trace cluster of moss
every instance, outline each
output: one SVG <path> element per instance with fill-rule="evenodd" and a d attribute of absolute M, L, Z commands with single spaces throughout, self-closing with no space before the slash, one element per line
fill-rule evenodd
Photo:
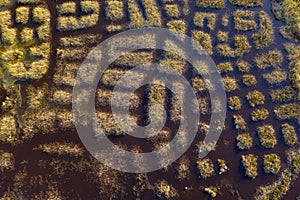
<path fill-rule="evenodd" d="M 57 5 L 57 11 L 59 15 L 63 15 L 76 14 L 76 2 L 67 2 Z"/>
<path fill-rule="evenodd" d="M 178 5 L 174 4 L 166 4 L 165 7 L 165 11 L 168 16 L 172 18 L 179 18 L 180 16 L 180 11 Z"/>
<path fill-rule="evenodd" d="M 289 38 L 300 39 L 300 20 L 299 15 L 300 11 L 299 7 L 300 3 L 298 1 L 292 0 L 284 0 L 282 1 L 276 1 L 272 2 L 273 4 L 273 9 L 272 9 L 276 16 L 278 18 L 286 23 L 286 27 L 281 28 L 281 32 L 285 37 Z"/>
<path fill-rule="evenodd" d="M 278 179 L 279 180 L 277 180 L 266 186 L 262 186 L 258 188 L 257 193 L 258 193 L 256 199 L 269 200 L 277 200 L 282 199 L 282 197 L 286 194 L 290 187 L 292 179 L 292 175 L 290 171 L 290 170 L 287 169 L 283 171 Z"/>
<path fill-rule="evenodd" d="M 244 73 L 248 73 L 250 71 L 251 67 L 250 63 L 247 62 L 242 60 L 240 60 L 236 63 L 239 71 Z"/>
<path fill-rule="evenodd" d="M 161 199 L 173 199 L 177 197 L 178 197 L 178 193 L 177 193 L 176 189 L 165 180 L 159 180 L 159 181 L 155 183 L 155 185 L 154 189 L 155 195 Z"/>
<path fill-rule="evenodd" d="M 236 129 L 238 129 L 245 130 L 247 127 L 247 125 L 243 117 L 239 114 L 235 115 L 233 115 L 234 124 Z"/>
<path fill-rule="evenodd" d="M 211 159 L 207 158 L 204 159 L 196 161 L 196 167 L 199 174 L 199 178 L 206 179 L 214 175 L 215 175 L 214 165 Z"/>
<path fill-rule="evenodd" d="M 79 157 L 83 155 L 83 149 L 77 145 L 73 143 L 65 142 L 61 143 L 57 142 L 52 142 L 54 143 L 42 144 L 37 147 L 33 149 L 36 150 L 40 150 L 44 152 L 45 153 L 50 154 L 65 155 Z"/>
<path fill-rule="evenodd" d="M 300 172 L 300 149 L 298 148 L 294 149 L 291 149 L 286 152 L 287 158 L 287 162 L 288 166 L 292 173 L 297 174 L 299 174 Z"/>
<path fill-rule="evenodd" d="M 14 157 L 12 153 L 10 153 L 0 150 L 0 172 L 4 172 L 2 171 L 7 170 L 14 169 L 14 161 L 15 163 Z"/>
<path fill-rule="evenodd" d="M 254 7 L 263 6 L 263 1 L 261 0 L 229 0 L 230 3 L 236 6 L 247 7 Z"/>
<path fill-rule="evenodd" d="M 287 86 L 283 88 L 282 89 L 272 90 L 270 94 L 272 101 L 280 102 L 284 102 L 292 100 L 296 98 L 297 96 L 297 92 L 293 87 Z"/>
<path fill-rule="evenodd" d="M 111 114 L 103 112 L 98 112 L 97 115 L 98 120 L 100 123 L 101 127 L 105 132 L 107 135 L 120 136 L 124 135 L 125 134 L 120 128 L 117 124 L 115 120 L 114 121 L 114 116 Z M 95 133 L 98 133 L 98 131 L 95 127 Z"/>
<path fill-rule="evenodd" d="M 298 119 L 300 116 L 300 104 L 298 103 L 289 103 L 291 104 L 287 104 L 281 105 L 275 108 L 274 112 L 275 112 L 277 117 L 280 119 L 289 119 L 293 118 Z"/>
<path fill-rule="evenodd" d="M 229 36 L 228 37 L 228 32 L 220 31 L 218 31 L 217 37 L 220 43 L 221 42 L 228 42 Z"/>
<path fill-rule="evenodd" d="M 277 174 L 279 171 L 281 167 L 281 160 L 279 156 L 273 153 L 269 154 L 265 154 L 264 157 L 263 164 L 264 168 L 264 172 L 267 173 Z"/>
<path fill-rule="evenodd" d="M 272 125 L 264 125 L 257 128 L 257 131 L 261 145 L 265 148 L 274 148 L 276 146 L 277 142 L 276 135 L 275 136 L 275 131 Z"/>
<path fill-rule="evenodd" d="M 290 74 L 289 78 L 295 88 L 297 89 L 298 93 L 297 98 L 300 99 L 300 78 L 299 74 L 300 70 L 300 63 L 299 59 L 300 55 L 300 45 L 296 46 L 292 44 L 288 44 L 290 45 L 286 45 L 285 47 L 288 52 L 288 58 L 290 62 Z"/>
<path fill-rule="evenodd" d="M 15 144 L 17 141 L 18 143 L 19 135 L 17 129 L 17 123 L 15 117 L 11 115 L 6 115 L 8 116 L 2 116 L 0 119 L 0 140 L 1 142 Z"/>
<path fill-rule="evenodd" d="M 228 171 L 229 171 L 229 167 L 227 166 L 226 161 L 222 159 L 218 159 L 217 162 L 218 162 L 219 170 L 219 175 L 220 175 Z"/>
<path fill-rule="evenodd" d="M 281 125 L 281 130 L 285 143 L 286 144 L 290 146 L 292 146 L 296 144 L 298 139 L 297 136 L 296 131 L 294 127 L 294 126 L 291 125 L 287 123 Z"/>
<path fill-rule="evenodd" d="M 222 43 L 217 45 L 217 50 L 219 53 L 221 55 L 225 57 L 230 57 L 234 58 L 235 57 L 239 57 L 249 52 L 250 52 L 251 46 L 247 37 L 243 35 L 238 35 L 234 37 L 235 43 L 235 49 L 231 48 L 229 44 L 228 43 L 222 44 Z"/>
<path fill-rule="evenodd" d="M 258 164 L 257 163 L 257 158 L 258 160 L 257 156 L 256 156 L 252 154 L 247 154 L 249 155 L 242 155 L 241 160 L 243 165 L 245 169 L 245 174 L 249 177 L 253 179 L 257 177 L 258 173 L 257 168 Z"/>
<path fill-rule="evenodd" d="M 204 188 L 204 191 L 209 194 L 211 198 L 215 198 L 217 195 L 218 189 L 219 191 L 218 187 L 214 186 L 212 186 Z"/>
<path fill-rule="evenodd" d="M 277 70 L 277 69 L 269 73 L 267 73 L 262 75 L 265 80 L 270 84 L 278 84 L 286 80 L 287 79 L 287 75 L 286 72 L 285 72 L 281 70 Z"/>
<path fill-rule="evenodd" d="M 243 84 L 249 87 L 257 84 L 257 81 L 255 76 L 250 74 L 247 74 L 242 76 L 242 80 Z"/>
<path fill-rule="evenodd" d="M 274 35 L 274 31 L 272 22 L 268 14 L 264 11 L 259 11 L 258 16 L 259 14 L 259 27 L 258 32 L 252 35 L 255 45 L 257 49 L 261 49 L 265 48 L 271 44 L 273 40 Z"/>
<path fill-rule="evenodd" d="M 217 9 L 224 8 L 225 4 L 225 1 L 223 0 L 196 0 L 196 4 L 198 7 L 205 8 L 213 8 Z"/>
<path fill-rule="evenodd" d="M 142 0 L 142 3 L 146 17 L 148 19 L 144 19 L 142 10 L 140 10 L 139 6 L 135 0 L 128 0 L 128 9 L 130 21 L 129 27 L 132 28 L 142 27 L 147 26 L 156 26 L 160 27 L 162 25 L 161 16 L 161 15 L 156 4 L 153 0 Z"/>
<path fill-rule="evenodd" d="M 182 20 L 173 20 L 169 21 L 166 25 L 166 27 L 167 27 L 171 30 L 175 32 L 184 33 L 186 33 L 187 29 L 187 25 L 186 21 Z"/>
<path fill-rule="evenodd" d="M 228 105 L 231 110 L 240 110 L 242 106 L 242 104 L 239 97 L 237 96 L 234 96 L 230 97 L 228 101 Z"/>
<path fill-rule="evenodd" d="M 229 22 L 229 15 L 228 14 L 224 14 L 222 17 L 221 23 L 223 27 L 224 27 L 228 26 Z"/>
<path fill-rule="evenodd" d="M 211 30 L 214 30 L 216 22 L 216 14 L 214 13 L 198 12 L 196 12 L 194 16 L 194 25 L 196 26 L 200 26 L 198 27 L 204 28 L 204 21 L 208 20 L 206 21 L 208 21 L 207 27 Z"/>
<path fill-rule="evenodd" d="M 60 31 L 72 31 L 80 29 L 84 29 L 89 28 L 94 26 L 98 23 L 100 6 L 98 2 L 96 1 L 81 1 L 80 5 L 81 11 L 86 14 L 81 16 L 78 18 L 74 16 L 62 16 L 58 17 L 57 22 L 57 29 Z"/>
<path fill-rule="evenodd" d="M 191 173 L 190 168 L 190 162 L 188 158 L 186 157 L 184 157 L 180 159 L 177 167 L 176 168 L 176 175 L 177 175 L 176 177 L 180 180 L 186 179 L 189 178 Z"/>
<path fill-rule="evenodd" d="M 18 7 L 16 10 L 15 20 L 17 23 L 21 23 L 24 24 L 28 23 L 30 12 L 29 14 L 30 9 L 29 7 L 21 6 L 22 7 Z"/>
<path fill-rule="evenodd" d="M 234 21 L 234 26 L 236 30 L 241 30 L 243 31 L 252 30 L 256 28 L 255 16 L 255 12 L 247 10 L 242 10 L 238 9 L 240 10 L 236 10 L 233 15 Z"/>
<path fill-rule="evenodd" d="M 261 69 L 266 69 L 268 67 L 275 66 L 282 63 L 283 59 L 283 57 L 282 53 L 278 50 L 273 50 L 266 53 L 255 58 L 255 62 L 256 62 L 258 68 Z"/>
<path fill-rule="evenodd" d="M 193 77 L 192 84 L 195 91 L 199 92 L 207 90 L 207 87 L 205 82 L 204 79 L 203 79 L 200 77 L 195 77 L 194 79 Z"/>
<path fill-rule="evenodd" d="M 114 1 L 108 0 L 110 1 L 106 1 L 105 13 L 107 18 L 112 21 L 115 21 L 120 20 L 125 16 L 124 11 L 124 2 L 117 0 L 112 0 Z"/>
<path fill-rule="evenodd" d="M 194 39 L 199 42 L 199 43 L 208 53 L 208 54 L 212 55 L 213 53 L 213 49 L 211 35 L 202 31 L 193 31 L 192 34 Z"/>
<path fill-rule="evenodd" d="M 152 84 L 149 89 L 148 95 L 149 103 L 153 105 L 154 104 L 159 104 L 164 105 L 164 104 L 166 97 L 166 93 L 165 86 L 160 84 Z"/>
<path fill-rule="evenodd" d="M 247 99 L 250 106 L 254 107 L 258 105 L 263 105 L 265 100 L 265 96 L 263 95 L 264 94 L 256 90 L 253 91 L 249 92 L 248 92 L 246 96 L 246 100 Z"/>
<path fill-rule="evenodd" d="M 58 105 L 71 105 L 72 103 L 72 93 L 71 91 L 63 90 L 57 90 L 53 92 L 51 100 L 52 102 Z"/>
<path fill-rule="evenodd" d="M 218 67 L 217 65 L 219 72 L 224 73 L 232 72 L 233 71 L 233 67 L 231 63 L 229 62 L 225 62 L 218 64 Z"/>
<path fill-rule="evenodd" d="M 238 87 L 237 80 L 231 77 L 223 77 L 223 81 L 225 89 L 227 92 L 231 92 L 237 89 L 238 89 Z"/>
<path fill-rule="evenodd" d="M 242 150 L 246 150 L 250 149 L 253 145 L 253 140 L 250 134 L 248 133 L 244 133 L 242 134 L 238 134 L 236 138 L 237 142 L 237 147 Z"/>
<path fill-rule="evenodd" d="M 254 121 L 258 121 L 265 120 L 269 115 L 269 111 L 267 109 L 263 108 L 259 109 L 255 109 L 255 110 L 251 112 L 251 119 Z"/>

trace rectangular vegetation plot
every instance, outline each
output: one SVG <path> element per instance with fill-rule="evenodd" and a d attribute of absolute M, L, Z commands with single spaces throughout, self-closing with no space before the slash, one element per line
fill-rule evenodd
<path fill-rule="evenodd" d="M 212 8 L 217 9 L 224 8 L 225 4 L 225 1 L 223 0 L 196 0 L 196 4 L 198 7 L 205 8 Z"/>
<path fill-rule="evenodd" d="M 198 27 L 204 28 L 204 22 L 207 21 L 207 26 L 210 30 L 214 30 L 216 22 L 216 14 L 214 13 L 198 12 L 196 14 L 195 12 L 194 21 L 194 25 L 196 26 L 200 26 Z"/>
<path fill-rule="evenodd" d="M 273 50 L 256 57 L 255 60 L 256 64 L 259 69 L 265 69 L 272 66 L 276 66 L 280 65 L 283 61 L 283 57 L 282 53 L 278 50 Z"/>
<path fill-rule="evenodd" d="M 247 10 L 236 10 L 233 15 L 234 17 L 234 26 L 236 30 L 240 30 L 244 31 L 253 30 L 256 28 L 255 16 L 255 12 Z"/>
<path fill-rule="evenodd" d="M 276 146 L 277 142 L 276 135 L 275 136 L 275 131 L 272 125 L 265 125 L 257 128 L 257 131 L 261 145 L 265 148 L 274 148 Z"/>
<path fill-rule="evenodd" d="M 263 0 L 229 0 L 230 3 L 236 6 L 245 7 L 259 7 L 263 6 Z"/>

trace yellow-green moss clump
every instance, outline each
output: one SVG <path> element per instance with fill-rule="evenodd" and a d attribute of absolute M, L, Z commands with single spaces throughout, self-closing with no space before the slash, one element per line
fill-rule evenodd
<path fill-rule="evenodd" d="M 253 179 L 255 179 L 256 178 L 258 174 L 257 167 L 258 166 L 257 159 L 258 159 L 257 156 L 256 156 L 252 154 L 247 154 L 249 155 L 242 155 L 241 160 L 243 165 L 245 169 L 245 174 L 249 177 Z"/>
<path fill-rule="evenodd" d="M 67 2 L 57 5 L 57 11 L 59 15 L 75 14 L 76 14 L 76 2 Z"/>
<path fill-rule="evenodd" d="M 284 0 L 282 1 L 272 1 L 273 7 L 273 9 L 272 9 L 275 14 L 277 18 L 285 22 L 286 26 L 281 29 L 281 32 L 285 37 L 290 38 L 300 39 L 300 19 L 299 15 L 300 11 L 300 2 L 296 0 Z"/>
<path fill-rule="evenodd" d="M 228 42 L 229 36 L 228 37 L 228 32 L 220 31 L 219 30 L 217 35 L 219 42 Z"/>
<path fill-rule="evenodd" d="M 272 101 L 279 102 L 283 102 L 290 101 L 294 99 L 296 99 L 297 95 L 297 91 L 292 87 L 288 86 L 285 87 L 281 89 L 273 90 L 270 92 L 270 94 Z"/>
<path fill-rule="evenodd" d="M 261 121 L 266 119 L 269 115 L 269 111 L 267 109 L 263 108 L 259 109 L 255 109 L 255 110 L 251 112 L 251 119 L 254 121 Z"/>
<path fill-rule="evenodd" d="M 248 133 L 244 133 L 242 134 L 238 134 L 238 136 L 236 138 L 237 143 L 237 147 L 242 150 L 246 150 L 250 149 L 253 145 L 253 140 L 250 134 Z"/>
<path fill-rule="evenodd" d="M 234 96 L 230 97 L 228 101 L 228 105 L 231 110 L 240 110 L 242 106 L 242 104 L 239 97 L 237 96 Z"/>
<path fill-rule="evenodd" d="M 180 16 L 180 11 L 178 5 L 174 4 L 166 4 L 165 7 L 165 11 L 168 16 L 172 18 L 179 18 Z"/>
<path fill-rule="evenodd" d="M 297 149 L 291 149 L 286 152 L 287 158 L 287 162 L 289 169 L 293 172 L 291 173 L 298 174 L 300 173 L 300 148 L 295 148 Z"/>
<path fill-rule="evenodd" d="M 224 57 L 232 57 L 230 58 L 240 57 L 245 54 L 249 52 L 250 52 L 251 46 L 249 42 L 247 37 L 243 35 L 237 35 L 234 37 L 235 43 L 235 49 L 234 49 L 227 43 L 219 43 L 217 46 L 217 50 L 220 55 Z"/>
<path fill-rule="evenodd" d="M 225 1 L 223 0 L 196 0 L 196 4 L 198 7 L 205 8 L 216 8 L 214 9 L 224 8 L 225 5 Z"/>
<path fill-rule="evenodd" d="M 29 9 L 31 8 L 27 7 L 21 6 L 23 7 L 18 7 L 16 10 L 16 14 L 15 19 L 17 23 L 27 24 L 26 23 L 28 22 L 30 13 L 29 14 Z"/>
<path fill-rule="evenodd" d="M 217 162 L 218 162 L 219 170 L 219 175 L 220 175 L 228 171 L 229 171 L 229 167 L 227 166 L 226 161 L 222 159 L 218 159 Z"/>
<path fill-rule="evenodd" d="M 183 20 L 172 20 L 170 21 L 165 25 L 169 28 L 169 29 L 175 32 L 184 33 L 182 34 L 186 33 L 187 29 L 187 23 Z"/>
<path fill-rule="evenodd" d="M 219 189 L 217 189 L 219 188 L 215 186 L 212 186 L 204 188 L 204 191 L 208 194 L 209 194 L 211 198 L 215 198 L 217 195 Z"/>
<path fill-rule="evenodd" d="M 15 144 L 18 140 L 19 136 L 17 130 L 16 120 L 15 120 L 14 116 L 8 115 L 6 116 L 2 116 L 0 119 L 0 142 Z"/>
<path fill-rule="evenodd" d="M 199 42 L 199 43 L 208 53 L 208 54 L 212 55 L 213 53 L 213 49 L 211 35 L 202 31 L 193 31 L 192 34 L 194 39 Z"/>
<path fill-rule="evenodd" d="M 208 22 L 207 26 L 210 30 L 214 30 L 216 22 L 216 14 L 214 13 L 198 12 L 196 12 L 194 18 L 194 25 L 196 26 L 200 26 L 198 27 L 204 28 L 204 23 L 206 19 Z"/>
<path fill-rule="evenodd" d="M 276 135 L 275 136 L 275 131 L 272 125 L 264 125 L 257 128 L 257 131 L 261 145 L 265 148 L 274 148 L 276 146 L 277 142 Z"/>
<path fill-rule="evenodd" d="M 271 44 L 273 40 L 274 36 L 274 32 L 273 25 L 271 19 L 268 14 L 264 11 L 261 11 L 258 13 L 259 17 L 259 28 L 257 32 L 258 33 L 253 34 L 252 37 L 254 41 L 255 45 L 257 49 L 261 49 L 265 48 Z"/>
<path fill-rule="evenodd" d="M 241 30 L 243 31 L 252 30 L 256 28 L 255 16 L 255 12 L 247 10 L 236 10 L 233 15 L 234 19 L 234 26 L 236 30 Z"/>
<path fill-rule="evenodd" d="M 269 73 L 266 73 L 262 75 L 265 80 L 266 80 L 268 84 L 279 84 L 286 80 L 287 79 L 287 75 L 286 72 L 283 71 L 279 69 L 275 69 L 275 70 Z"/>
<path fill-rule="evenodd" d="M 77 145 L 72 143 L 63 142 L 63 143 L 54 142 L 54 143 L 43 144 L 38 146 L 37 148 L 34 148 L 34 150 L 41 150 L 45 153 L 50 154 L 56 154 L 61 156 L 63 155 L 79 157 L 83 155 L 83 149 Z"/>
<path fill-rule="evenodd" d="M 278 50 L 273 50 L 266 53 L 264 54 L 256 57 L 255 60 L 256 64 L 259 69 L 265 69 L 272 66 L 276 66 L 280 65 L 283 61 L 283 57 L 282 53 Z"/>
<path fill-rule="evenodd" d="M 159 180 L 155 185 L 154 189 L 155 195 L 161 199 L 173 199 L 179 196 L 175 188 L 171 185 L 165 180 Z"/>
<path fill-rule="evenodd" d="M 224 85 L 225 89 L 227 92 L 231 92 L 237 89 L 238 89 L 238 87 L 237 80 L 231 77 L 224 77 L 223 80 Z"/>
<path fill-rule="evenodd" d="M 298 139 L 297 136 L 296 132 L 295 127 L 287 123 L 281 125 L 281 130 L 285 143 L 286 144 L 290 146 L 292 146 L 296 144 Z"/>
<path fill-rule="evenodd" d="M 249 92 L 248 92 L 246 96 L 246 100 L 247 99 L 250 106 L 254 107 L 258 105 L 263 105 L 265 100 L 265 96 L 263 95 L 264 94 L 256 90 L 253 91 Z"/>
<path fill-rule="evenodd" d="M 114 21 L 121 20 L 125 15 L 124 6 L 124 2 L 117 0 L 108 0 L 110 1 L 106 1 L 105 13 L 107 18 L 112 21 Z"/>
<path fill-rule="evenodd" d="M 243 84 L 249 87 L 257 84 L 257 81 L 255 76 L 250 74 L 247 74 L 242 76 L 242 80 Z"/>
<path fill-rule="evenodd" d="M 199 178 L 206 179 L 216 174 L 215 173 L 215 172 L 213 163 L 211 159 L 207 158 L 204 159 L 200 160 L 199 159 L 196 163 L 196 167 L 199 174 Z"/>
<path fill-rule="evenodd" d="M 300 116 L 300 104 L 298 103 L 289 103 L 291 104 L 287 104 L 281 105 L 275 108 L 274 112 L 275 112 L 277 117 L 280 119 L 291 119 L 293 118 L 298 119 Z"/>
<path fill-rule="evenodd" d="M 233 115 L 233 119 L 236 130 L 237 129 L 245 130 L 247 127 L 247 125 L 243 117 L 239 114 L 235 115 Z"/>
<path fill-rule="evenodd" d="M 14 169 L 14 161 L 15 163 L 14 157 L 12 153 L 10 153 L 0 150 L 0 172 L 2 172 L 6 170 L 9 170 Z"/>
<path fill-rule="evenodd" d="M 273 153 L 269 154 L 265 154 L 264 157 L 263 164 L 264 168 L 264 172 L 267 173 L 277 174 L 279 171 L 281 167 L 281 160 L 279 156 Z"/>
<path fill-rule="evenodd" d="M 218 67 L 217 65 L 219 72 L 224 73 L 232 72 L 233 70 L 233 68 L 231 62 L 226 62 L 218 64 Z"/>
<path fill-rule="evenodd" d="M 259 7 L 263 6 L 263 0 L 229 0 L 230 3 L 236 6 L 247 7 Z"/>
<path fill-rule="evenodd" d="M 250 63 L 247 62 L 242 60 L 239 60 L 236 64 L 238 68 L 239 71 L 243 73 L 248 73 L 250 71 L 251 67 Z"/>

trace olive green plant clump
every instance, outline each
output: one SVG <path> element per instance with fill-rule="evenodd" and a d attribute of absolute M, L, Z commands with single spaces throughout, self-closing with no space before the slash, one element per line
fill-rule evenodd
<path fill-rule="evenodd" d="M 165 180 L 159 180 L 155 185 L 154 192 L 155 190 L 155 195 L 161 199 L 175 199 L 173 198 L 178 197 L 178 194 L 175 188 L 171 185 Z"/>
<path fill-rule="evenodd" d="M 251 119 L 254 121 L 261 121 L 266 119 L 269 115 L 269 111 L 267 109 L 263 108 L 259 109 L 255 109 L 254 111 L 252 111 L 251 115 Z"/>
<path fill-rule="evenodd" d="M 247 96 L 246 94 L 246 100 L 247 98 L 249 105 L 250 103 L 250 106 L 254 107 L 258 105 L 263 105 L 265 100 L 265 97 L 262 92 L 261 92 L 257 90 L 253 90 L 255 91 L 248 92 Z"/>
<path fill-rule="evenodd" d="M 281 130 L 285 143 L 286 144 L 290 146 L 292 146 L 296 144 L 298 139 L 296 132 L 295 127 L 287 123 L 281 125 Z"/>
<path fill-rule="evenodd" d="M 264 125 L 257 128 L 257 131 L 261 145 L 265 148 L 274 148 L 277 143 L 276 134 L 275 136 L 275 131 L 272 125 Z"/>
<path fill-rule="evenodd" d="M 196 163 L 196 167 L 199 174 L 199 178 L 206 179 L 214 175 L 215 175 L 214 165 L 211 159 L 207 158 L 201 160 L 198 160 Z"/>
<path fill-rule="evenodd" d="M 243 134 L 238 134 L 238 136 L 236 138 L 237 143 L 237 147 L 242 150 L 246 150 L 250 149 L 253 145 L 253 140 L 250 134 L 248 133 L 241 133 Z"/>
<path fill-rule="evenodd" d="M 257 84 L 257 81 L 254 75 L 248 74 L 242 76 L 242 80 L 243 84 L 249 87 Z"/>
<path fill-rule="evenodd" d="M 229 108 L 232 110 L 240 110 L 242 106 L 242 103 L 239 97 L 237 96 L 231 96 L 233 97 L 229 97 L 228 104 Z"/>
<path fill-rule="evenodd" d="M 257 161 L 258 157 L 252 154 L 248 154 L 246 155 L 242 155 L 241 160 L 243 165 L 245 169 L 245 174 L 249 177 L 253 179 L 255 179 L 257 177 L 258 173 L 257 169 L 258 165 Z"/>
<path fill-rule="evenodd" d="M 226 63 L 222 63 L 218 64 L 218 70 L 222 73 L 226 73 L 234 71 L 233 70 L 232 64 L 229 62 L 224 62 Z"/>
<path fill-rule="evenodd" d="M 281 105 L 277 107 L 276 107 L 274 111 L 277 117 L 277 118 L 282 119 L 294 119 L 292 118 L 298 119 L 300 116 L 300 104 L 298 103 L 291 103 L 287 104 Z"/>
<path fill-rule="evenodd" d="M 236 130 L 237 129 L 245 130 L 247 128 L 247 124 L 242 116 L 243 115 L 238 114 L 237 115 L 233 115 L 233 119 Z"/>
<path fill-rule="evenodd" d="M 281 160 L 279 156 L 273 153 L 269 154 L 265 154 L 264 157 L 263 166 L 264 164 L 264 172 L 267 173 L 277 174 L 279 171 L 281 167 Z"/>

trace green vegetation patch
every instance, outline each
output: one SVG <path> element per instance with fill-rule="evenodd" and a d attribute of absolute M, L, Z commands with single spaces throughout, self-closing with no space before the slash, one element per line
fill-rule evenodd
<path fill-rule="evenodd" d="M 229 0 L 230 3 L 236 6 L 247 7 L 259 7 L 263 6 L 263 0 Z"/>
<path fill-rule="evenodd" d="M 242 60 L 239 60 L 236 64 L 238 68 L 239 71 L 243 73 L 248 73 L 250 71 L 251 67 L 250 63 L 247 62 Z"/>
<path fill-rule="evenodd" d="M 59 14 L 60 15 L 75 14 L 76 14 L 76 2 L 67 2 L 57 5 L 57 11 Z"/>
<path fill-rule="evenodd" d="M 281 167 L 281 160 L 279 156 L 273 153 L 269 154 L 265 154 L 264 157 L 263 164 L 264 168 L 264 172 L 267 173 L 277 174 L 279 171 Z"/>
<path fill-rule="evenodd" d="M 277 69 L 269 73 L 266 73 L 262 75 L 265 80 L 266 80 L 268 84 L 279 84 L 286 80 L 287 79 L 287 75 L 286 72 L 283 71 L 279 69 Z"/>
<path fill-rule="evenodd" d="M 257 128 L 257 131 L 261 145 L 265 148 L 274 148 L 276 146 L 277 142 L 276 135 L 275 136 L 275 131 L 272 125 L 264 125 Z"/>
<path fill-rule="evenodd" d="M 266 109 L 264 108 L 260 108 L 262 109 L 255 109 L 255 110 L 251 112 L 251 117 L 252 121 L 261 121 L 267 119 L 267 118 L 269 115 L 269 111 Z"/>
<path fill-rule="evenodd" d="M 207 158 L 204 159 L 196 161 L 196 167 L 199 174 L 199 178 L 206 179 L 216 174 L 215 173 L 215 172 L 213 163 L 211 159 Z"/>
<path fill-rule="evenodd" d="M 258 157 L 252 154 L 247 154 L 249 155 L 242 155 L 241 160 L 243 165 L 245 169 L 245 174 L 249 177 L 253 179 L 255 179 L 257 177 L 258 173 L 257 168 L 258 164 L 257 161 Z"/>
<path fill-rule="evenodd" d="M 156 183 L 155 184 L 154 189 L 155 195 L 161 199 L 173 199 L 179 196 L 175 188 L 171 185 L 165 180 L 160 180 Z"/>
<path fill-rule="evenodd" d="M 0 150 L 0 172 L 2 172 L 6 170 L 9 170 L 14 169 L 14 164 L 15 162 L 14 157 L 12 153 L 10 153 Z"/>
<path fill-rule="evenodd" d="M 205 8 L 212 8 L 217 9 L 224 8 L 225 6 L 225 1 L 223 0 L 196 0 L 196 4 L 198 7 Z"/>
<path fill-rule="evenodd" d="M 236 30 L 240 30 L 245 31 L 252 30 L 256 28 L 255 16 L 255 12 L 247 10 L 242 10 L 238 9 L 240 10 L 236 10 L 233 15 L 234 19 L 234 26 Z"/>
<path fill-rule="evenodd" d="M 123 19 L 125 15 L 124 10 L 124 2 L 117 0 L 108 0 L 110 1 L 106 1 L 105 13 L 107 18 L 112 21 L 115 21 Z"/>
<path fill-rule="evenodd" d="M 28 22 L 29 18 L 29 13 L 30 15 L 29 10 L 31 8 L 23 6 L 22 7 L 18 7 L 16 10 L 16 17 L 15 19 L 17 23 L 27 24 L 26 23 Z"/>
<path fill-rule="evenodd" d="M 286 104 L 276 107 L 274 111 L 279 119 L 291 119 L 293 118 L 298 119 L 300 116 L 300 104 L 298 103 L 289 103 L 291 104 Z"/>
<path fill-rule="evenodd" d="M 237 89 L 238 89 L 238 87 L 237 80 L 231 77 L 223 77 L 223 81 L 225 89 L 227 92 L 231 92 Z"/>
<path fill-rule="evenodd" d="M 245 130 L 247 128 L 247 124 L 242 116 L 243 115 L 238 114 L 237 115 L 233 115 L 233 119 L 236 130 L 237 129 Z"/>
<path fill-rule="evenodd" d="M 174 4 L 169 4 L 165 5 L 165 11 L 168 16 L 174 18 L 178 18 L 180 17 L 180 13 L 178 5 Z"/>
<path fill-rule="evenodd" d="M 290 101 L 296 98 L 297 96 L 297 92 L 294 88 L 289 86 L 285 86 L 284 88 L 275 90 L 272 90 L 270 94 L 272 101 L 279 102 L 283 102 Z"/>
<path fill-rule="evenodd" d="M 242 150 L 246 150 L 250 149 L 253 145 L 253 140 L 250 134 L 248 133 L 244 133 L 242 134 L 238 134 L 236 138 L 237 143 L 237 147 Z"/>
<path fill-rule="evenodd" d="M 282 53 L 278 50 L 273 50 L 266 53 L 264 54 L 256 57 L 255 60 L 256 63 L 258 68 L 261 69 L 265 69 L 269 67 L 274 66 L 280 65 L 283 61 L 283 57 Z"/>
<path fill-rule="evenodd" d="M 254 75 L 248 74 L 242 76 L 242 80 L 243 84 L 249 87 L 257 84 L 257 81 Z"/>
<path fill-rule="evenodd" d="M 204 26 L 204 21 L 207 20 L 208 22 L 208 24 L 207 25 L 210 30 L 214 30 L 216 22 L 216 14 L 214 13 L 198 12 L 196 12 L 194 18 L 194 25 L 197 26 L 201 27 L 202 29 Z"/>
<path fill-rule="evenodd" d="M 286 144 L 290 146 L 292 146 L 296 144 L 298 139 L 297 136 L 296 132 L 295 127 L 287 123 L 281 125 L 281 130 L 285 143 Z"/>
<path fill-rule="evenodd" d="M 242 106 L 242 104 L 240 98 L 237 96 L 231 96 L 233 97 L 229 97 L 228 104 L 229 108 L 232 110 L 240 110 Z"/>
<path fill-rule="evenodd" d="M 256 90 L 253 91 L 249 92 L 248 92 L 246 96 L 246 100 L 247 99 L 250 106 L 254 107 L 258 105 L 263 105 L 265 100 L 265 96 L 260 91 Z"/>

